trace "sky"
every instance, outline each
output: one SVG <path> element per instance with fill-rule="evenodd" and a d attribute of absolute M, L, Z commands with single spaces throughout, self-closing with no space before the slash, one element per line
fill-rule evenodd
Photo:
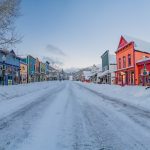
<path fill-rule="evenodd" d="M 20 8 L 21 15 L 16 21 L 17 32 L 23 36 L 22 42 L 15 47 L 18 54 L 23 56 L 29 54 L 33 55 L 35 57 L 39 57 L 42 61 L 48 60 L 52 62 L 60 65 L 64 68 L 74 68 L 91 66 L 94 64 L 100 64 L 101 60 L 100 56 L 108 49 L 112 54 L 116 51 L 119 41 L 120 36 L 125 34 L 134 37 L 142 39 L 150 42 L 150 1 L 148 0 L 22 0 Z"/>

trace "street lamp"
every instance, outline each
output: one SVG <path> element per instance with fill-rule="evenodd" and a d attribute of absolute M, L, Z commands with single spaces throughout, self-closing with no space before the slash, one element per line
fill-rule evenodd
<path fill-rule="evenodd" d="M 3 64 L 2 73 L 3 81 L 3 85 L 5 85 L 5 66 L 6 56 L 4 54 L 2 58 Z"/>
<path fill-rule="evenodd" d="M 143 77 L 144 78 L 143 82 L 143 86 L 145 86 L 146 82 L 147 69 L 146 68 L 146 63 L 144 62 Z"/>

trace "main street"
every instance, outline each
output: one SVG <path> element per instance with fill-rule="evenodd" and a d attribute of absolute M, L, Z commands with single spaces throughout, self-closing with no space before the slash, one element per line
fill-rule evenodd
<path fill-rule="evenodd" d="M 44 89 L 31 93 L 17 97 L 21 101 L 30 96 L 32 100 L 21 107 L 17 107 L 11 112 L 3 113 L 6 115 L 0 115 L 0 150 L 148 150 L 150 146 L 150 112 L 132 105 L 126 104 L 125 102 L 121 102 L 116 99 L 106 96 L 88 88 L 83 84 L 76 82 L 63 81 L 53 83 L 53 87 L 49 89 Z M 31 96 L 39 93 L 38 97 L 33 96 L 33 100 Z M 52 86 L 50 82 L 48 86 Z M 11 100 L 6 100 L 4 103 Z"/>

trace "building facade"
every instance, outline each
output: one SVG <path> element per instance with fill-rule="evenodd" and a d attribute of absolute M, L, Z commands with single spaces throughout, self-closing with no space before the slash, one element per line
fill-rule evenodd
<path fill-rule="evenodd" d="M 92 76 L 91 71 L 83 71 L 81 77 L 81 81 L 84 82 L 90 83 L 91 81 L 91 74 Z"/>
<path fill-rule="evenodd" d="M 46 67 L 45 63 L 41 62 L 40 63 L 40 81 L 45 81 L 46 79 Z"/>
<path fill-rule="evenodd" d="M 100 70 L 100 68 L 94 64 L 91 68 L 91 78 L 90 76 L 91 82 L 96 83 L 98 82 L 97 78 L 98 80 L 98 74 Z"/>
<path fill-rule="evenodd" d="M 139 71 L 137 62 L 143 58 L 144 57 L 150 57 L 150 53 L 149 52 L 150 48 L 150 44 L 147 42 L 142 41 L 138 39 L 126 36 L 121 36 L 119 43 L 118 48 L 116 52 L 117 68 L 116 75 L 116 84 L 123 85 L 136 85 L 140 84 L 140 82 Z"/>
<path fill-rule="evenodd" d="M 49 80 L 58 80 L 59 78 L 59 71 L 54 68 L 50 66 L 49 67 Z"/>
<path fill-rule="evenodd" d="M 35 80 L 36 82 L 40 82 L 40 62 L 38 58 L 36 58 L 35 67 Z"/>
<path fill-rule="evenodd" d="M 23 84 L 27 83 L 27 76 L 28 72 L 27 65 L 25 62 L 21 61 L 20 62 L 20 83 Z"/>
<path fill-rule="evenodd" d="M 12 50 L 10 51 L 6 50 L 2 50 L 1 48 L 0 53 L 0 85 L 10 85 L 19 84 L 20 82 L 20 58 L 16 56 L 15 52 Z"/>
<path fill-rule="evenodd" d="M 28 83 L 33 82 L 35 82 L 35 78 L 36 80 L 35 75 L 35 69 L 36 59 L 30 55 L 28 55 L 26 59 L 25 57 L 23 60 L 26 64 L 27 63 L 28 72 L 27 75 L 27 81 Z"/>
<path fill-rule="evenodd" d="M 148 86 L 150 86 L 150 58 L 144 58 L 142 59 L 137 62 L 138 70 L 139 81 L 139 85 Z"/>
<path fill-rule="evenodd" d="M 101 57 L 102 63 L 102 71 L 98 76 L 98 82 L 102 84 L 113 84 L 115 79 L 116 63 L 116 59 L 115 55 L 110 54 L 109 51 L 110 50 L 108 50 L 104 52 Z"/>
<path fill-rule="evenodd" d="M 50 80 L 50 73 L 49 64 L 51 64 L 47 61 L 46 60 L 45 66 L 46 78 L 47 81 Z"/>

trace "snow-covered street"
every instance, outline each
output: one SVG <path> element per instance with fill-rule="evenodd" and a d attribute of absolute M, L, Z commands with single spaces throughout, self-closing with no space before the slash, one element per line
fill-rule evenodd
<path fill-rule="evenodd" d="M 20 89 L 20 93 L 12 95 L 11 92 L 0 97 L 0 150 L 148 150 L 150 146 L 150 111 L 131 102 L 123 100 L 120 97 L 115 99 L 115 92 L 112 96 L 105 94 L 108 92 L 99 92 L 98 88 L 93 87 L 82 83 L 68 81 L 58 82 L 60 81 L 53 82 L 37 83 L 29 85 L 20 85 L 16 88 Z M 28 93 L 26 88 L 25 86 L 28 86 Z M 21 93 L 21 88 L 25 91 Z M 4 91 L 6 89 L 0 89 Z M 11 89 L 11 87 L 6 87 Z"/>

